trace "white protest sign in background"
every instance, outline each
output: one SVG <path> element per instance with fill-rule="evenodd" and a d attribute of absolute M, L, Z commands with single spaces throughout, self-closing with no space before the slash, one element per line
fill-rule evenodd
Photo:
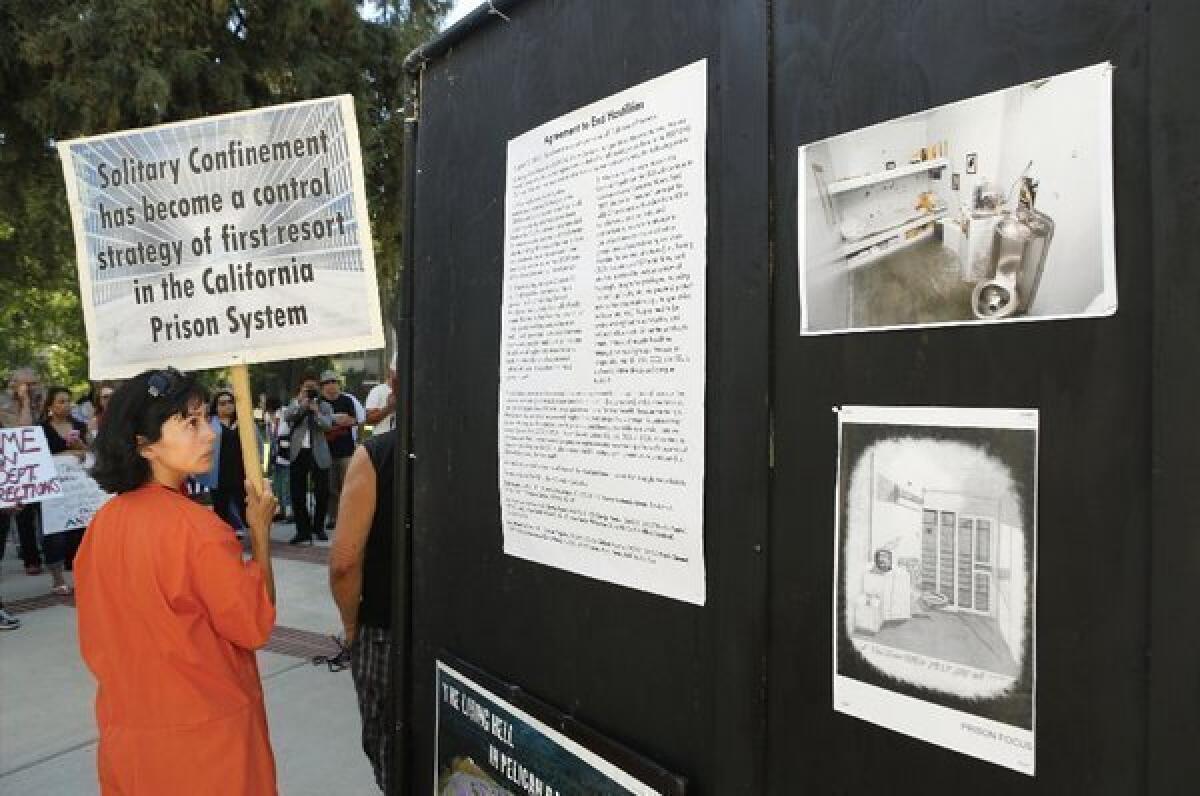
<path fill-rule="evenodd" d="M 28 504 L 56 499 L 61 492 L 54 460 L 49 450 L 43 429 L 39 426 L 0 428 L 0 506 L 11 506 L 17 504 Z"/>
<path fill-rule="evenodd" d="M 60 454 L 53 457 L 57 468 L 60 491 L 59 499 L 46 502 L 42 508 L 42 527 L 44 535 L 87 527 L 95 513 L 112 495 L 102 490 L 95 480 L 86 472 L 91 463 L 89 453 L 89 460 L 83 461 L 73 454 Z"/>
<path fill-rule="evenodd" d="M 125 378 L 150 367 L 168 365 L 198 369 L 383 347 L 384 343 L 353 98 L 342 96 L 223 115 L 59 143 L 73 223 L 92 378 Z"/>
<path fill-rule="evenodd" d="M 706 599 L 703 539 L 704 417 L 706 317 L 706 61 L 700 61 L 573 111 L 511 140 L 508 144 L 499 408 L 499 488 L 506 553 L 603 580 L 697 604 Z"/>

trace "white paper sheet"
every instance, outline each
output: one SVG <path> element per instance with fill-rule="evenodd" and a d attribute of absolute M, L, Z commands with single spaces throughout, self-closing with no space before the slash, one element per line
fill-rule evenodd
<path fill-rule="evenodd" d="M 706 255 L 706 62 L 700 61 L 550 121 L 509 142 L 506 187 L 504 293 L 502 314 L 499 413 L 499 485 L 506 553 L 626 586 L 698 604 L 704 604 L 703 517 Z"/>
<path fill-rule="evenodd" d="M 833 709 L 901 733 L 1028 774 L 1034 775 L 1036 711 L 1037 410 L 846 406 L 839 410 L 839 446 L 834 559 Z"/>
<path fill-rule="evenodd" d="M 963 100 L 801 146 L 798 150 L 797 213 L 798 277 L 802 335 L 1110 316 L 1117 311 L 1112 152 L 1112 64 L 1103 63 Z"/>

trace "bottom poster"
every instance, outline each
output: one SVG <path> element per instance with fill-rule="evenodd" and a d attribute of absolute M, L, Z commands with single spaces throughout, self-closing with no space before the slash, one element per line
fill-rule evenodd
<path fill-rule="evenodd" d="M 1035 614 L 1038 414 L 1036 410 L 849 406 L 839 409 L 839 451 L 835 534 L 834 709 L 904 734 L 1028 774 L 1035 774 Z"/>
<path fill-rule="evenodd" d="M 435 760 L 435 787 L 438 796 L 670 796 L 631 775 L 438 660 L 437 667 L 437 736 Z"/>

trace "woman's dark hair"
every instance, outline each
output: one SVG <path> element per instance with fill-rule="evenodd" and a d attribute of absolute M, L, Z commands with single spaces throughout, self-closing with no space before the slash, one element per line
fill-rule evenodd
<path fill-rule="evenodd" d="M 282 408 L 282 400 L 277 396 L 268 396 L 264 404 L 264 410 L 267 412 L 275 412 Z"/>
<path fill-rule="evenodd" d="M 55 385 L 47 388 L 40 416 L 38 421 L 44 421 L 50 418 L 50 409 L 57 395 L 65 393 L 70 397 L 70 392 L 67 387 Z"/>
<path fill-rule="evenodd" d="M 209 406 L 209 414 L 213 417 L 217 417 L 217 404 L 221 397 L 228 396 L 230 400 L 235 402 L 234 407 L 233 421 L 237 421 L 236 404 L 235 397 L 233 391 L 228 388 L 219 388 L 213 392 Z"/>
<path fill-rule="evenodd" d="M 147 371 L 126 381 L 116 389 L 106 408 L 104 422 L 99 431 L 93 447 L 96 459 L 91 475 L 105 491 L 122 494 L 140 487 L 152 478 L 149 462 L 139 454 L 139 435 L 143 444 L 157 442 L 161 437 L 162 425 L 172 417 L 185 417 L 198 404 L 203 405 L 207 399 L 206 391 L 189 376 L 171 368 L 165 370 Z"/>

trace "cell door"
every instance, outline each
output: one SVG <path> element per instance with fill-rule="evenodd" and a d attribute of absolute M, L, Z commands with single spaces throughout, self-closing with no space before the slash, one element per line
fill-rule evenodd
<path fill-rule="evenodd" d="M 939 593 L 947 598 L 947 603 L 963 609 L 990 615 L 993 610 L 993 567 L 994 521 L 988 518 L 962 515 L 955 512 L 927 509 L 922 512 L 921 547 L 921 572 L 920 587 L 923 591 Z"/>
<path fill-rule="evenodd" d="M 955 584 L 955 520 L 956 516 L 955 512 L 941 511 L 940 516 L 940 529 L 938 537 L 938 593 L 946 597 L 950 604 L 956 603 Z"/>
<path fill-rule="evenodd" d="M 992 560 L 993 528 L 991 519 L 959 515 L 955 555 L 955 572 L 956 578 L 955 603 L 960 609 L 988 615 L 992 614 Z"/>
<path fill-rule="evenodd" d="M 925 508 L 922 515 L 921 558 L 921 575 L 920 590 L 927 592 L 938 592 L 938 511 Z"/>
<path fill-rule="evenodd" d="M 973 563 L 974 601 L 973 609 L 981 613 L 993 614 L 993 607 L 992 591 L 993 587 L 993 560 L 992 549 L 994 542 L 993 523 L 990 519 L 978 517 L 975 520 L 975 550 Z"/>

